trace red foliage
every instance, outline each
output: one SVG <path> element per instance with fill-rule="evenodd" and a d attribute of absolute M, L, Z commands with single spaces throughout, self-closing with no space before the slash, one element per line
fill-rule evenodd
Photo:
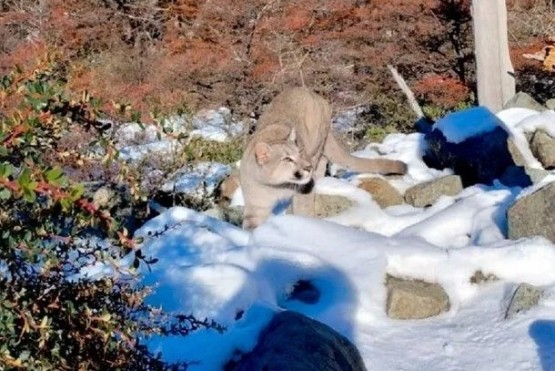
<path fill-rule="evenodd" d="M 42 13 L 24 15 L 18 13 L 0 18 L 0 27 L 22 17 L 28 22 L 42 16 L 33 44 L 21 39 L 0 60 L 0 72 L 46 49 L 55 49 L 66 63 L 71 90 L 86 89 L 108 101 L 124 101 L 145 112 L 156 106 L 172 109 L 171 105 L 194 104 L 202 99 L 202 105 L 230 104 L 234 109 L 244 112 L 251 111 L 254 101 L 263 100 L 284 85 L 299 84 L 301 72 L 305 83 L 324 93 L 340 91 L 364 91 L 366 97 L 388 92 L 394 84 L 385 64 L 394 64 L 409 82 L 415 83 L 428 74 L 455 76 L 465 75 L 467 85 L 472 83 L 470 69 L 471 59 L 460 61 L 461 55 L 469 55 L 469 50 L 454 51 L 449 32 L 453 31 L 454 20 L 442 18 L 441 5 L 448 1 L 462 4 L 469 0 L 287 0 L 277 1 L 257 0 L 249 1 L 223 0 L 135 0 L 132 7 L 125 2 L 110 0 L 50 0 Z M 461 86 L 450 84 L 457 89 L 452 96 L 461 96 Z M 22 0 L 34 5 L 33 0 Z"/>
<path fill-rule="evenodd" d="M 413 90 L 417 95 L 417 96 L 426 102 L 434 104 L 447 109 L 455 108 L 460 102 L 466 101 L 470 92 L 468 87 L 464 85 L 461 81 L 454 78 L 437 75 L 429 75 L 420 80 Z"/>

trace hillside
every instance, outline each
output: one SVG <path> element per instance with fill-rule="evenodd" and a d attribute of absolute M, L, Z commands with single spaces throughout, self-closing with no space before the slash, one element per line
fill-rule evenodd
<path fill-rule="evenodd" d="M 68 89 L 77 95 L 84 90 L 106 101 L 105 109 L 109 111 L 111 101 L 127 103 L 144 113 L 143 120 L 150 120 L 149 112 L 191 112 L 201 108 L 226 105 L 237 115 L 259 114 L 262 104 L 284 86 L 303 82 L 331 99 L 337 108 L 365 105 L 368 121 L 392 130 L 406 128 L 412 115 L 385 68 L 388 63 L 395 65 L 415 91 L 419 100 L 432 116 L 473 102 L 474 74 L 469 0 L 273 0 L 240 2 L 229 0 L 90 0 L 54 0 L 46 2 L 6 0 L 0 7 L 0 74 L 4 74 L 18 64 L 28 64 L 49 51 L 53 57 L 63 62 L 59 77 L 69 80 Z M 520 89 L 536 94 L 540 101 L 547 99 L 538 88 L 549 88 L 537 62 L 524 61 L 522 52 L 540 50 L 544 39 L 552 34 L 552 6 L 537 0 L 513 0 L 508 3 L 510 14 L 510 36 Z"/>

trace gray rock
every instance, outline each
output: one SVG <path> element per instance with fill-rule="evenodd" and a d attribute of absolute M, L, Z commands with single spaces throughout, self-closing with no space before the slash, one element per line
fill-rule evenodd
<path fill-rule="evenodd" d="M 500 178 L 499 178 L 502 183 L 517 186 L 526 187 L 531 183 L 535 184 L 541 181 L 546 176 L 550 173 L 545 170 L 533 168 L 526 166 L 526 160 L 514 143 L 513 138 L 508 138 L 507 143 L 508 149 L 516 166 L 509 166 Z M 534 137 L 534 133 L 526 133 L 526 137 L 530 143 Z M 538 154 L 534 154 L 538 159 Z"/>
<path fill-rule="evenodd" d="M 378 204 L 381 208 L 385 208 L 390 206 L 402 204 L 404 202 L 403 198 L 399 192 L 388 182 L 382 178 L 375 177 L 371 178 L 365 179 L 357 186 L 372 195 L 372 197 Z"/>
<path fill-rule="evenodd" d="M 537 305 L 543 293 L 541 289 L 532 285 L 526 283 L 522 283 L 517 286 L 510 299 L 509 304 L 506 310 L 505 315 L 505 319 L 509 319 L 515 317 L 518 313 L 526 311 Z"/>
<path fill-rule="evenodd" d="M 429 283 L 419 280 L 409 280 L 395 277 L 388 275 L 386 279 L 387 297 L 386 312 L 389 317 L 395 319 L 421 319 L 434 316 L 449 310 L 450 306 L 449 298 L 442 287 L 436 283 Z"/>
<path fill-rule="evenodd" d="M 462 183 L 460 176 L 456 175 L 450 175 L 442 177 L 423 183 L 418 184 L 406 190 L 404 197 L 406 202 L 416 207 L 424 207 L 432 205 L 441 195 L 454 196 L 463 190 Z"/>
<path fill-rule="evenodd" d="M 114 131 L 114 140 L 118 149 L 128 146 L 145 144 L 160 141 L 165 136 L 157 126 L 153 125 L 146 125 L 138 123 L 125 123 L 123 124 L 117 125 Z"/>
<path fill-rule="evenodd" d="M 230 109 L 226 107 L 221 107 L 215 110 L 213 109 L 203 109 L 197 112 L 192 119 L 192 126 L 193 130 L 189 133 L 193 136 L 199 136 L 205 139 L 210 140 L 218 141 L 222 142 L 242 134 L 244 129 L 244 124 L 241 122 L 234 122 Z"/>
<path fill-rule="evenodd" d="M 226 178 L 231 171 L 231 167 L 229 165 L 213 162 L 201 162 L 193 165 L 187 165 L 174 172 L 159 189 L 164 192 L 172 192 L 193 195 L 199 195 L 212 196 L 221 182 Z"/>
<path fill-rule="evenodd" d="M 473 284 L 477 284 L 478 285 L 486 283 L 494 282 L 499 280 L 499 278 L 493 274 L 489 273 L 488 274 L 484 274 L 481 270 L 477 270 L 470 278 L 470 282 Z"/>
<path fill-rule="evenodd" d="M 528 176 L 531 181 L 535 184 L 538 183 L 543 180 L 546 176 L 550 174 L 550 172 L 546 170 L 542 169 L 531 168 L 525 167 L 524 170 Z"/>
<path fill-rule="evenodd" d="M 531 148 L 532 152 L 537 159 L 542 163 L 543 167 L 548 169 L 555 168 L 555 138 L 552 137 L 544 131 L 538 129 L 535 133 L 531 142 Z"/>
<path fill-rule="evenodd" d="M 294 200 L 287 206 L 287 214 L 293 214 L 306 216 L 314 218 L 324 218 L 336 216 L 354 206 L 355 204 L 352 200 L 346 197 L 339 195 L 322 194 L 316 193 L 312 193 L 308 196 L 313 198 L 313 203 L 307 200 L 303 200 L 301 207 L 294 211 Z"/>
<path fill-rule="evenodd" d="M 339 214 L 349 209 L 354 206 L 354 202 L 350 199 L 346 197 L 337 195 L 317 194 L 315 196 L 315 216 L 319 218 L 324 218 L 334 216 Z"/>
<path fill-rule="evenodd" d="M 546 107 L 551 110 L 555 110 L 555 99 L 552 98 L 552 99 L 547 100 L 545 103 Z"/>
<path fill-rule="evenodd" d="M 538 111 L 545 111 L 547 107 L 545 107 L 538 102 L 530 95 L 524 92 L 518 92 L 508 101 L 507 101 L 503 107 L 503 109 L 514 108 L 525 108 L 532 109 Z"/>
<path fill-rule="evenodd" d="M 216 219 L 222 220 L 222 210 L 218 207 L 214 207 L 203 211 L 202 214 L 209 216 Z"/>
<path fill-rule="evenodd" d="M 464 187 L 479 183 L 490 184 L 504 174 L 507 168 L 516 165 L 507 146 L 508 133 L 502 128 L 502 122 L 492 113 L 480 107 L 475 109 L 466 116 L 463 111 L 455 113 L 459 115 L 455 119 L 444 118 L 451 121 L 451 125 L 460 125 L 459 131 L 465 132 L 468 126 L 475 125 L 479 127 L 485 123 L 491 126 L 491 130 L 471 136 L 459 142 L 450 142 L 438 128 L 434 128 L 430 133 L 426 134 L 425 138 L 428 144 L 425 155 L 424 160 L 429 167 L 440 169 L 449 168 L 453 169 L 461 177 Z M 511 187 L 515 184 L 505 184 Z M 498 125 L 491 125 L 497 121 Z M 529 180 L 528 185 L 533 184 Z M 478 121 L 473 122 L 473 118 Z"/>
<path fill-rule="evenodd" d="M 182 149 L 182 145 L 177 140 L 169 138 L 162 138 L 161 140 L 148 143 L 127 146 L 119 148 L 119 158 L 124 161 L 131 162 L 137 162 L 149 160 L 151 158 L 164 162 L 164 160 L 173 158 Z"/>
<path fill-rule="evenodd" d="M 510 239 L 516 239 L 528 236 L 541 235 L 555 242 L 555 207 L 555 182 L 552 182 L 536 191 L 517 200 L 509 209 L 507 214 L 508 220 L 508 235 Z"/>
<path fill-rule="evenodd" d="M 203 211 L 203 215 L 204 214 L 209 216 L 226 222 L 237 226 L 241 226 L 243 218 L 243 206 L 216 206 Z"/>
<path fill-rule="evenodd" d="M 518 166 L 522 166 L 526 165 L 526 161 L 525 158 L 515 144 L 513 139 L 508 137 L 507 142 L 507 147 L 513 159 L 514 163 Z"/>
<path fill-rule="evenodd" d="M 245 355 L 238 361 L 229 362 L 225 367 L 226 371 L 340 371 L 351 371 L 366 370 L 359 352 L 350 341 L 326 325 L 292 311 L 285 311 L 277 314 L 259 336 L 258 344 L 251 353 Z"/>

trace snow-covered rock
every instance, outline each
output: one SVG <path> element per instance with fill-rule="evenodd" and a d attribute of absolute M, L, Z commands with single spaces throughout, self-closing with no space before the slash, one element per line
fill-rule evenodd
<path fill-rule="evenodd" d="M 173 193 L 181 193 L 196 197 L 208 197 L 212 195 L 220 182 L 230 173 L 231 169 L 230 165 L 208 162 L 203 162 L 191 166 L 187 166 L 177 171 L 161 186 L 160 190 L 164 192 Z"/>
<path fill-rule="evenodd" d="M 190 134 L 193 136 L 199 136 L 205 139 L 217 141 L 225 141 L 242 134 L 244 131 L 246 125 L 242 122 L 238 122 L 234 121 L 231 115 L 231 111 L 226 107 L 221 107 L 215 110 L 201 110 L 194 115 L 192 119 L 192 130 Z"/>
<path fill-rule="evenodd" d="M 503 127 L 503 122 L 485 107 L 476 107 L 450 114 L 436 122 L 432 131 L 425 136 L 428 143 L 428 149 L 426 153 L 426 160 L 429 165 L 436 168 L 452 168 L 456 174 L 461 176 L 463 185 L 467 186 L 479 183 L 486 184 L 492 184 L 494 180 L 501 178 L 508 167 L 516 165 L 507 146 L 509 135 Z"/>

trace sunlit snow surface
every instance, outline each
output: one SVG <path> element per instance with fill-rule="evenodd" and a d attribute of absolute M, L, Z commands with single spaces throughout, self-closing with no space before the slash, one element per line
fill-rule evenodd
<path fill-rule="evenodd" d="M 144 237 L 143 255 L 159 258 L 159 262 L 144 272 L 144 283 L 156 287 L 148 302 L 171 311 L 182 311 L 215 320 L 227 327 L 227 332 L 201 331 L 185 337 L 154 337 L 146 341 L 152 351 L 160 351 L 165 360 L 198 361 L 189 367 L 193 370 L 220 370 L 236 351 L 247 352 L 255 346 L 258 333 L 278 310 L 296 310 L 329 325 L 353 341 L 360 351 L 368 370 L 497 370 L 502 371 L 555 370 L 555 244 L 539 237 L 512 241 L 506 239 L 506 209 L 524 190 L 501 185 L 469 187 L 455 197 L 442 197 L 431 207 L 424 209 L 401 205 L 381 210 L 368 194 L 355 186 L 365 175 L 352 174 L 340 178 L 324 178 L 317 183 L 317 192 L 343 195 L 355 201 L 355 206 L 340 215 L 323 220 L 286 215 L 275 216 L 251 233 L 188 209 L 179 207 L 172 208 L 145 224 L 136 234 Z M 386 274 L 437 282 L 444 287 L 451 300 L 451 310 L 434 318 L 402 321 L 389 319 L 385 313 L 386 293 L 383 280 Z M 395 158 L 409 163 L 409 173 L 391 183 L 403 192 L 409 186 L 450 173 L 427 168 L 421 160 L 424 143 L 420 134 L 394 134 L 380 144 L 369 145 L 359 156 Z M 516 283 L 525 282 L 542 287 L 545 291 L 538 306 L 511 319 L 503 319 L 507 303 Z M 519 133 L 528 129 L 521 121 L 552 128 L 537 112 L 499 113 L 504 123 Z M 287 298 L 298 280 L 310 280 L 322 294 L 316 304 L 307 304 Z M 480 285 L 470 284 L 470 278 L 477 270 L 497 276 L 499 281 Z"/>

